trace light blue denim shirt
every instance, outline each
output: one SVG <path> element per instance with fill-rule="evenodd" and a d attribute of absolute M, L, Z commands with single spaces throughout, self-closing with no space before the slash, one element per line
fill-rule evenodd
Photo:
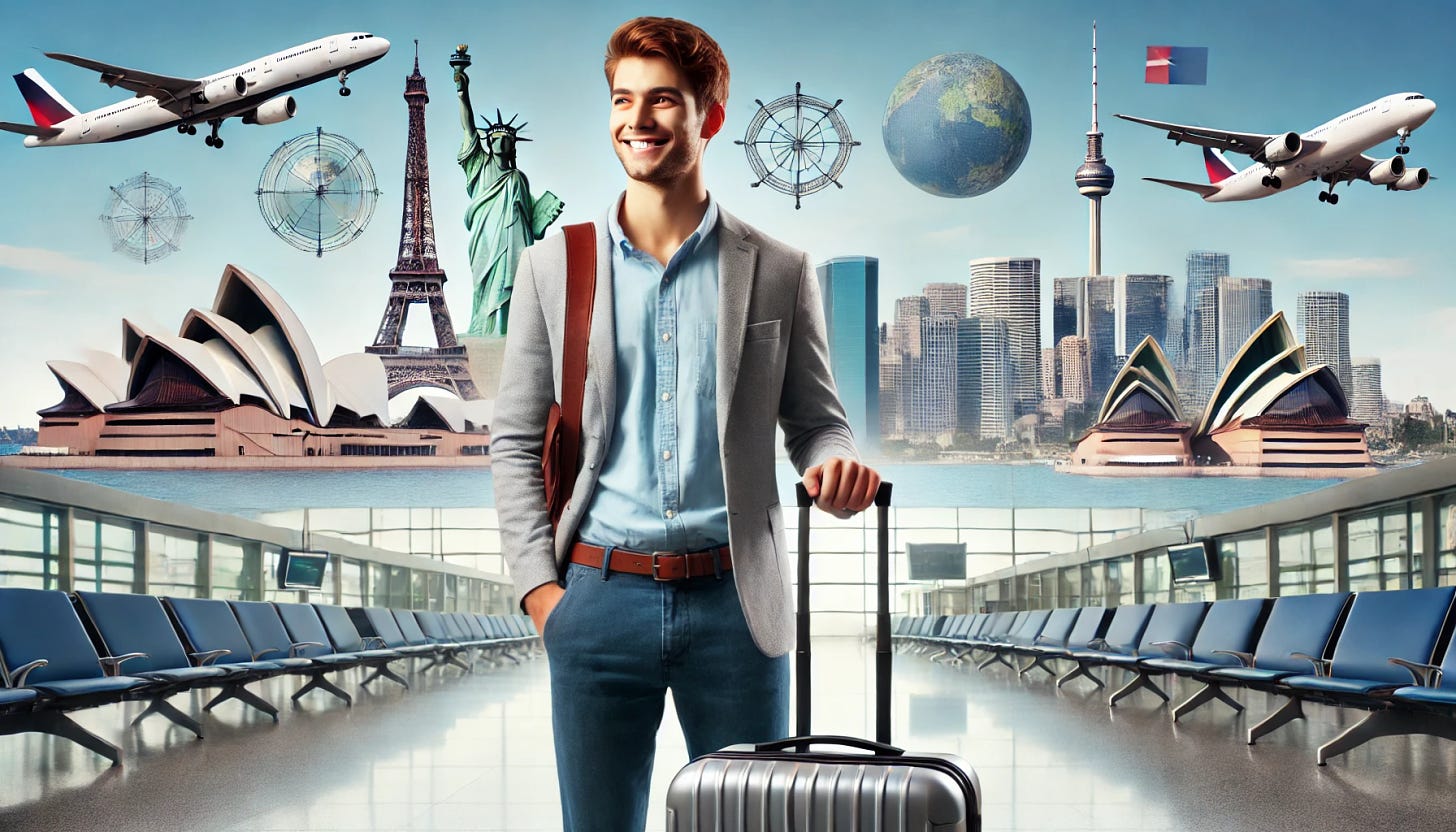
<path fill-rule="evenodd" d="M 712 198 L 699 226 L 664 265 L 631 244 L 620 225 L 621 197 L 609 214 L 617 369 L 615 428 L 595 490 L 578 531 L 579 539 L 598 545 L 622 547 L 640 551 L 692 551 L 728 543 L 727 512 L 716 420 L 716 349 L 719 275 L 718 207 Z"/>

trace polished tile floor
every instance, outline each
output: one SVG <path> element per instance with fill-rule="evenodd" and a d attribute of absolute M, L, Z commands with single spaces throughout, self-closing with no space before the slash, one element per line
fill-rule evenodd
<path fill-rule="evenodd" d="M 352 710 L 315 693 L 300 708 L 285 708 L 277 725 L 230 702 L 205 719 L 207 739 L 199 742 L 154 717 L 136 733 L 123 727 L 141 705 L 114 706 L 79 715 L 82 723 L 124 746 L 127 764 L 119 769 L 68 743 L 34 736 L 0 737 L 0 830 L 522 830 L 559 829 L 545 660 L 462 677 L 455 671 L 416 677 L 413 692 L 383 685 L 358 697 Z M 1143 692 L 1113 709 L 1084 681 L 1058 691 L 1043 678 L 1019 683 L 1004 667 L 983 672 L 897 656 L 894 708 L 897 741 L 911 749 L 956 752 L 972 763 L 982 779 L 986 830 L 1450 830 L 1456 813 L 1456 744 L 1425 738 L 1380 740 L 1318 768 L 1312 750 L 1355 716 L 1313 706 L 1306 724 L 1294 724 L 1250 747 L 1239 739 L 1248 719 L 1211 704 L 1173 728 L 1158 700 Z M 867 735 L 873 723 L 866 697 L 873 651 L 853 640 L 824 640 L 816 645 L 816 731 Z M 664 829 L 662 793 L 686 753 L 670 714 L 660 735 L 649 830 Z M 297 681 L 282 679 L 262 688 L 276 702 L 286 702 Z M 1264 694 L 1246 700 L 1255 719 L 1272 707 Z"/>

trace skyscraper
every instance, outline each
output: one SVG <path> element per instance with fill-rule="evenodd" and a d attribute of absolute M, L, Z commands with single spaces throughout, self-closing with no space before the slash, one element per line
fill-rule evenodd
<path fill-rule="evenodd" d="M 950 316 L 920 318 L 921 352 L 917 360 L 911 360 L 911 403 L 906 432 L 911 441 L 930 442 L 940 441 L 949 442 L 956 426 L 958 354 L 957 349 L 957 333 L 958 319 Z"/>
<path fill-rule="evenodd" d="M 1311 291 L 1299 293 L 1297 297 L 1297 329 L 1300 340 L 1305 344 L 1309 364 L 1326 364 L 1334 370 L 1348 396 L 1353 390 L 1349 338 L 1349 296 L 1339 291 Z"/>
<path fill-rule="evenodd" d="M 1053 280 L 1053 290 L 1052 339 L 1053 349 L 1062 338 L 1079 334 L 1078 330 L 1079 312 L 1082 294 L 1082 277 L 1060 277 Z"/>
<path fill-rule="evenodd" d="M 1116 306 L 1117 312 L 1117 356 L 1128 356 L 1144 338 L 1150 336 L 1161 345 L 1168 342 L 1169 300 L 1172 278 L 1166 275 L 1146 274 L 1130 274 L 1118 277 Z"/>
<path fill-rule="evenodd" d="M 1383 426 L 1385 414 L 1385 401 L 1382 388 L 1382 368 L 1379 358 L 1355 358 L 1352 362 L 1352 386 L 1349 393 L 1350 415 L 1354 420 L 1376 427 Z"/>
<path fill-rule="evenodd" d="M 1058 362 L 1061 369 L 1061 397 L 1071 402 L 1086 403 L 1092 392 L 1088 340 L 1079 336 L 1069 336 L 1059 341 L 1057 346 Z"/>
<path fill-rule="evenodd" d="M 1083 399 L 1100 397 L 1111 385 L 1117 370 L 1119 309 L 1118 304 L 1118 278 L 1107 276 L 1091 276 L 1082 279 L 1083 289 L 1077 335 L 1085 340 L 1089 385 L 1083 392 Z M 1063 373 L 1063 398 L 1072 398 L 1066 394 L 1066 369 Z"/>
<path fill-rule="evenodd" d="M 878 332 L 878 259 L 873 257 L 850 256 L 835 258 L 818 265 L 816 269 L 821 286 L 832 374 L 854 435 L 863 448 L 878 449 L 880 429 L 880 356 Z"/>
<path fill-rule="evenodd" d="M 984 317 L 970 317 L 957 320 L 957 374 L 956 397 L 957 432 L 982 439 L 1003 439 L 1010 435 L 1014 418 L 1011 390 L 1011 362 L 1006 322 Z"/>
<path fill-rule="evenodd" d="M 1074 179 L 1079 192 L 1090 199 L 1089 230 L 1089 274 L 1101 275 L 1101 199 L 1110 193 L 1114 183 L 1114 171 L 1107 165 L 1102 153 L 1102 134 L 1098 126 L 1096 25 L 1094 21 L 1092 35 L 1092 111 L 1091 128 L 1087 134 L 1087 149 L 1084 161 L 1074 174 Z"/>
<path fill-rule="evenodd" d="M 1040 396 L 1040 258 L 980 258 L 970 261 L 969 315 L 1004 321 L 1006 325 L 1011 366 L 1012 411 L 1018 416 L 1035 412 Z"/>
<path fill-rule="evenodd" d="M 1220 277 L 1216 288 L 1218 372 L 1222 371 L 1238 352 L 1250 335 L 1273 314 L 1272 305 L 1272 285 L 1268 279 L 1250 278 Z"/>
<path fill-rule="evenodd" d="M 1057 352 L 1055 346 L 1041 349 L 1041 384 L 1043 401 L 1060 397 L 1060 386 L 1058 373 Z"/>
<path fill-rule="evenodd" d="M 1216 284 L 1218 279 L 1229 275 L 1229 254 L 1210 251 L 1189 251 L 1186 260 L 1186 277 L 1184 303 L 1184 320 L 1182 345 L 1183 365 L 1188 382 L 1184 389 L 1190 391 L 1200 407 L 1211 393 L 1221 367 L 1218 361 L 1217 334 Z"/>
<path fill-rule="evenodd" d="M 931 317 L 951 317 L 964 318 L 967 313 L 967 285 L 959 283 L 929 283 L 924 288 L 924 293 L 928 301 L 929 313 Z"/>

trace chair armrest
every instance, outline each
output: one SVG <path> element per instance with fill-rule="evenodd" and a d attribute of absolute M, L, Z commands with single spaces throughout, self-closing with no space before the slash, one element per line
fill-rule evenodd
<path fill-rule="evenodd" d="M 223 649 L 197 652 L 189 654 L 197 663 L 197 666 L 206 666 L 212 664 L 220 657 L 231 653 L 231 649 Z"/>
<path fill-rule="evenodd" d="M 1314 665 L 1315 675 L 1328 678 L 1329 674 L 1331 661 L 1300 652 L 1293 652 L 1289 654 L 1293 658 L 1303 659 L 1309 661 Z"/>
<path fill-rule="evenodd" d="M 292 644 L 289 651 L 289 658 L 297 657 L 299 650 L 303 648 L 316 646 L 321 647 L 326 647 L 323 643 L 311 641 L 305 641 Z"/>
<path fill-rule="evenodd" d="M 1056 643 L 1057 639 L 1052 638 L 1042 634 L 1038 634 L 1034 639 L 1034 644 L 1047 643 Z"/>
<path fill-rule="evenodd" d="M 1184 652 L 1184 659 L 1191 659 L 1192 655 L 1191 646 L 1185 643 L 1174 640 L 1153 642 L 1152 646 L 1162 647 L 1166 653 L 1172 654 L 1172 647 L 1181 648 Z"/>
<path fill-rule="evenodd" d="M 1220 655 L 1228 655 L 1233 657 L 1244 667 L 1254 667 L 1254 655 L 1251 653 L 1239 651 L 1217 649 L 1212 651 L 1213 654 Z"/>
<path fill-rule="evenodd" d="M 99 657 L 107 676 L 118 676 L 120 667 L 125 661 L 146 657 L 150 654 L 139 652 L 135 652 L 117 656 L 111 656 Z"/>
<path fill-rule="evenodd" d="M 368 649 L 387 649 L 386 643 L 382 637 L 374 636 L 362 638 L 362 644 Z"/>
<path fill-rule="evenodd" d="M 263 660 L 260 658 L 266 654 L 274 652 L 284 652 L 282 649 L 274 647 L 269 647 L 254 651 L 251 655 L 251 660 L 255 662 Z"/>
<path fill-rule="evenodd" d="M 1107 642 L 1105 638 L 1098 637 L 1088 641 L 1087 646 L 1092 649 L 1107 652 L 1112 652 L 1112 646 Z"/>
<path fill-rule="evenodd" d="M 1399 658 L 1389 658 L 1389 663 L 1406 669 L 1412 674 L 1415 684 L 1419 686 L 1432 688 L 1439 687 L 1441 683 L 1443 672 L 1439 665 L 1414 662 Z"/>
<path fill-rule="evenodd" d="M 9 671 L 9 675 L 11 680 L 11 686 L 16 688 L 25 687 L 28 675 L 34 670 L 48 665 L 48 659 L 41 658 L 34 660 Z"/>

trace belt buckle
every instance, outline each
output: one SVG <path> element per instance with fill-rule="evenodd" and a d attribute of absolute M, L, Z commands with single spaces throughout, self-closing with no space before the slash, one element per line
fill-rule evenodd
<path fill-rule="evenodd" d="M 655 551 L 651 553 L 651 575 L 654 580 L 660 582 L 668 582 L 673 579 L 665 578 L 660 575 L 660 558 L 666 556 L 675 556 L 679 553 L 668 551 Z"/>

